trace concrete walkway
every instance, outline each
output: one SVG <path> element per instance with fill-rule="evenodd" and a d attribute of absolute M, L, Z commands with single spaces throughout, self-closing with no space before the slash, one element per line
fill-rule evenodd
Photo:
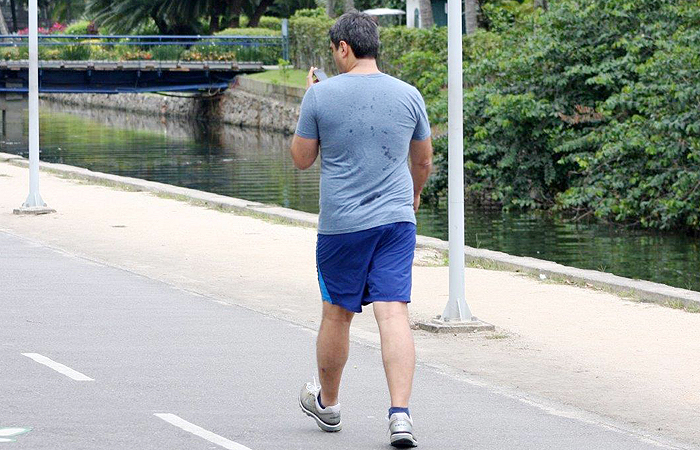
<path fill-rule="evenodd" d="M 388 447 L 385 414 L 387 397 L 379 351 L 363 345 L 353 345 L 343 392 L 345 430 L 336 434 L 323 433 L 297 408 L 296 393 L 313 372 L 314 331 L 278 319 L 194 294 L 128 272 L 76 258 L 0 232 L 0 281 L 4 289 L 3 314 L 0 320 L 0 358 L 3 362 L 1 401 L 5 406 L 1 425 L 29 427 L 33 430 L 17 438 L 12 448 L 37 450 L 98 449 L 162 449 L 166 448 L 255 450 L 270 449 L 380 449 Z M 413 413 L 422 448 L 446 449 L 566 449 L 655 450 L 663 446 L 601 426 L 551 414 L 539 408 L 462 381 L 420 364 L 416 376 Z M 54 362 L 68 367 L 88 379 L 75 379 L 71 371 L 56 371 Z M 41 271 L 41 282 L 27 275 Z"/>
<path fill-rule="evenodd" d="M 447 380 L 460 380 L 459 392 L 475 385 L 500 398 L 504 397 L 555 416 L 620 430 L 622 436 L 646 436 L 655 442 L 673 439 L 687 443 L 684 448 L 700 445 L 700 357 L 700 315 L 631 301 L 602 292 L 543 282 L 514 273 L 467 269 L 469 303 L 476 315 L 498 327 L 496 334 L 463 336 L 437 336 L 415 331 L 419 357 L 425 366 L 438 367 Z M 312 329 L 317 326 L 320 299 L 315 279 L 314 258 L 315 231 L 209 209 L 140 192 L 123 191 L 42 174 L 42 196 L 59 213 L 37 217 L 18 217 L 11 213 L 26 197 L 27 169 L 0 162 L 0 231 L 69 253 L 229 304 L 233 304 Z M 441 255 L 422 254 L 414 271 L 415 282 L 411 310 L 414 319 L 425 319 L 440 313 L 447 299 L 447 268 L 442 265 Z M 372 347 L 379 341 L 370 310 L 358 317 L 352 329 L 355 342 Z M 480 415 L 474 402 L 449 391 L 444 398 L 459 399 L 459 410 L 474 416 Z M 525 448 L 526 435 L 518 434 L 518 445 L 474 448 Z M 418 397 L 418 387 L 415 407 L 437 397 Z M 562 448 L 626 448 L 569 445 Z M 381 376 L 375 374 L 378 404 Z M 311 345 L 303 351 L 310 357 Z"/>

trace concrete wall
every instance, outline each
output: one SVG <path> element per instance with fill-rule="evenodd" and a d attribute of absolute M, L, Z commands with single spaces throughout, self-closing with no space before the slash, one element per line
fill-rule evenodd
<path fill-rule="evenodd" d="M 93 108 L 119 110 L 137 114 L 219 121 L 224 123 L 276 131 L 292 134 L 295 130 L 301 100 L 305 91 L 301 88 L 289 87 L 260 82 L 243 77 L 239 77 L 236 83 L 221 95 L 209 98 L 191 98 L 153 94 L 42 94 L 42 100 L 54 103 Z"/>

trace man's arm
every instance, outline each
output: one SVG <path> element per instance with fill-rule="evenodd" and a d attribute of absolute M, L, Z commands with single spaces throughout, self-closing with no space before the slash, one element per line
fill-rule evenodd
<path fill-rule="evenodd" d="M 307 92 L 302 101 L 299 119 L 296 132 L 293 138 L 290 151 L 295 166 L 299 169 L 304 170 L 310 167 L 315 161 L 319 152 L 318 127 L 315 117 L 315 96 L 309 90 L 316 82 L 313 72 L 316 68 L 312 66 L 307 75 Z M 310 137 L 303 137 L 299 134 L 305 135 Z"/>
<path fill-rule="evenodd" d="M 414 201 L 414 211 L 417 212 L 420 204 L 420 195 L 427 180 L 432 170 L 432 159 L 433 155 L 432 142 L 430 136 L 426 139 L 421 141 L 415 140 L 411 140 L 409 149 L 410 153 L 410 170 L 413 181 Z"/>
<path fill-rule="evenodd" d="M 304 170 L 310 167 L 315 161 L 318 155 L 319 149 L 319 143 L 318 139 L 314 139 L 304 138 L 295 134 L 292 141 L 291 150 L 291 155 L 295 166 L 299 169 Z"/>

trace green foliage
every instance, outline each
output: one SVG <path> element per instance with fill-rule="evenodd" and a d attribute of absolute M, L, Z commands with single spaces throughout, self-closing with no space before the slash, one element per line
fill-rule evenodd
<path fill-rule="evenodd" d="M 575 162 L 579 177 L 573 185 L 559 196 L 560 208 L 592 210 L 601 218 L 661 229 L 675 229 L 700 230 L 700 107 L 700 14 L 700 9 L 691 2 L 679 2 L 679 5 L 661 5 L 655 21 L 644 27 L 643 34 L 622 44 L 629 54 L 640 55 L 640 63 L 633 68 L 633 79 L 607 99 L 601 106 L 602 113 L 611 120 L 600 130 L 595 151 L 572 153 L 568 158 Z M 596 78 L 594 82 L 604 82 L 608 80 Z M 646 39 L 652 39 L 653 44 L 648 44 Z"/>
<path fill-rule="evenodd" d="M 259 28 L 263 28 L 275 30 L 281 30 L 281 25 L 282 21 L 280 18 L 264 16 L 260 18 Z"/>
<path fill-rule="evenodd" d="M 157 34 L 176 35 L 185 35 L 208 34 L 230 24 L 238 23 L 238 26 L 243 27 L 249 23 L 248 18 L 265 12 L 268 5 L 257 0 L 234 2 L 223 0 L 87 0 L 86 16 L 92 18 L 109 33 L 118 33 L 137 34 L 139 29 L 145 26 L 156 26 Z M 262 28 L 277 29 L 277 21 L 267 18 Z M 262 6 L 261 12 L 256 10 Z"/>
<path fill-rule="evenodd" d="M 259 27 L 260 28 L 228 28 L 220 31 L 214 34 L 216 36 L 281 36 L 281 31 L 272 29 Z"/>
<path fill-rule="evenodd" d="M 326 12 L 324 8 L 315 8 L 311 9 L 300 9 L 296 11 L 293 17 L 296 18 L 304 17 L 313 18 L 327 18 Z"/>
<path fill-rule="evenodd" d="M 488 30 L 498 32 L 506 31 L 525 20 L 535 12 L 533 0 L 497 0 L 485 2 L 481 5 L 482 21 Z"/>
<path fill-rule="evenodd" d="M 277 0 L 268 8 L 267 15 L 283 18 L 288 18 L 292 16 L 300 9 L 308 9 L 317 7 L 316 0 Z"/>
<path fill-rule="evenodd" d="M 260 47 L 242 46 L 216 45 L 207 44 L 195 46 L 194 49 L 206 54 L 218 57 L 223 54 L 229 55 L 233 52 L 239 61 L 259 61 L 265 64 L 276 64 L 281 52 L 280 46 L 276 45 Z M 220 36 L 280 36 L 282 31 L 265 28 L 229 28 L 214 34 Z"/>
<path fill-rule="evenodd" d="M 69 22 L 77 18 L 81 17 L 85 9 L 86 4 L 86 0 L 53 0 L 48 6 L 52 9 L 50 14 L 53 20 L 64 23 Z M 42 6 L 40 1 L 39 3 L 40 7 Z"/>
<path fill-rule="evenodd" d="M 169 60 L 178 60 L 182 58 L 183 54 L 186 50 L 182 46 L 168 45 L 163 45 L 161 46 L 154 46 L 149 48 L 148 51 L 151 55 L 154 60 L 162 60 L 160 61 Z"/>
<path fill-rule="evenodd" d="M 281 77 L 282 81 L 284 84 L 288 84 L 289 80 L 289 72 L 292 67 L 290 64 L 290 62 L 284 59 L 280 58 L 277 63 L 278 63 L 279 70 Z"/>
<path fill-rule="evenodd" d="M 90 26 L 91 22 L 87 20 L 83 20 L 71 24 L 65 29 L 64 34 L 71 35 L 84 35 L 88 34 L 88 29 Z"/>
<path fill-rule="evenodd" d="M 17 60 L 21 59 L 20 56 L 20 48 L 16 47 L 0 47 L 0 60 Z"/>
<path fill-rule="evenodd" d="M 90 60 L 91 56 L 90 45 L 85 45 L 77 44 L 75 45 L 71 45 L 59 47 L 59 51 L 57 55 L 59 60 L 73 60 L 77 61 L 86 60 Z"/>
<path fill-rule="evenodd" d="M 329 31 L 335 20 L 327 17 L 325 10 L 318 8 L 313 10 L 297 10 L 294 16 L 290 18 L 289 24 L 290 40 L 290 55 L 295 66 L 299 68 L 307 68 L 313 66 L 324 68 L 330 75 L 335 69 L 329 46 Z"/>
<path fill-rule="evenodd" d="M 409 78 L 411 83 L 416 81 L 413 75 L 420 76 L 404 69 L 404 64 L 413 58 L 412 53 L 417 52 L 424 53 L 418 59 L 425 59 L 428 53 L 433 54 L 435 60 L 447 61 L 447 27 L 427 29 L 409 28 L 402 26 L 396 27 L 380 27 L 380 40 L 381 44 L 379 62 L 381 69 L 387 73 L 400 74 Z M 418 65 L 420 74 L 431 72 L 430 68 L 421 69 Z M 431 68 L 435 67 L 431 63 Z"/>
<path fill-rule="evenodd" d="M 495 33 L 480 33 L 464 40 L 471 45 L 471 59 L 465 57 L 464 102 L 465 185 L 471 199 L 498 203 L 507 208 L 550 208 L 642 226 L 665 229 L 678 228 L 700 232 L 700 94 L 700 61 L 697 50 L 700 43 L 700 10 L 692 0 L 649 0 L 641 3 L 627 0 L 562 0 L 550 3 L 550 10 Z M 435 143 L 438 173 L 429 186 L 435 195 L 445 193 L 447 145 L 440 138 Z M 434 124 L 440 125 L 446 116 L 445 94 L 438 94 L 429 107 Z M 402 58 L 408 73 L 419 70 L 420 63 L 431 64 L 439 60 L 428 54 Z M 434 87 L 423 81 L 426 97 L 434 96 Z M 412 76 L 418 86 L 424 77 Z"/>

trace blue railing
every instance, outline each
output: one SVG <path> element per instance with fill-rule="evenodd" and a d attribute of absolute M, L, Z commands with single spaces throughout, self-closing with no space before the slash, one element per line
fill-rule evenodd
<path fill-rule="evenodd" d="M 111 56 L 118 60 L 119 54 L 110 54 L 110 49 L 132 47 L 141 50 L 152 50 L 162 56 L 152 59 L 179 59 L 186 51 L 191 56 L 198 51 L 202 53 L 202 57 L 209 55 L 215 58 L 235 54 L 238 61 L 258 61 L 269 64 L 276 64 L 278 58 L 289 59 L 288 53 L 289 49 L 288 34 L 280 36 L 248 36 L 242 35 L 220 36 L 182 35 L 174 36 L 152 35 L 38 35 L 40 47 L 51 48 L 67 47 L 74 49 L 81 47 L 88 49 L 102 49 L 105 51 L 95 51 L 95 59 L 107 59 Z M 0 49 L 6 53 L 0 55 L 0 59 L 14 59 L 14 55 L 3 49 L 22 48 L 25 52 L 28 45 L 28 35 L 0 35 Z M 68 52 L 67 56 L 75 56 L 67 59 L 90 59 L 90 50 Z M 178 51 L 167 51 L 168 47 L 172 48 L 179 47 Z M 49 59 L 57 59 L 62 55 L 58 53 Z"/>

